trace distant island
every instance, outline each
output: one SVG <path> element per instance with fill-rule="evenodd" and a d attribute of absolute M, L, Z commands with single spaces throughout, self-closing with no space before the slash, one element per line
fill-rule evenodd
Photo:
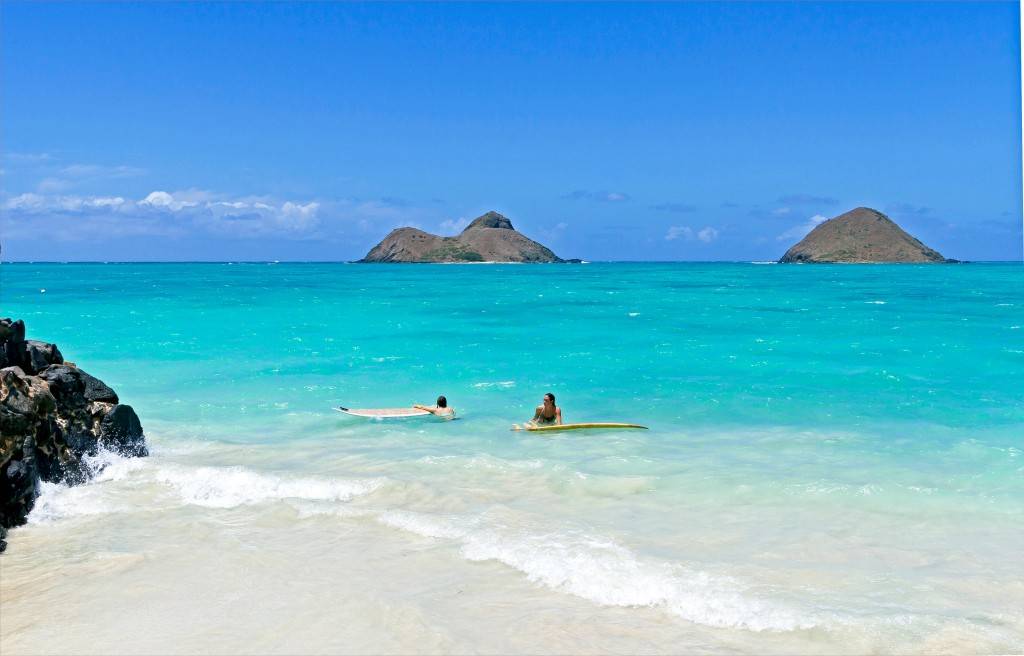
<path fill-rule="evenodd" d="M 490 211 L 472 221 L 457 237 L 443 237 L 410 227 L 404 227 L 393 230 L 359 262 L 364 263 L 467 263 L 471 262 L 542 263 L 572 262 L 577 260 L 562 260 L 549 249 L 517 232 L 508 218 L 494 211 Z"/>
<path fill-rule="evenodd" d="M 957 261 L 947 259 L 906 232 L 882 212 L 866 207 L 859 207 L 819 224 L 805 237 L 787 251 L 778 262 L 785 263 L 940 263 Z"/>
<path fill-rule="evenodd" d="M 361 259 L 359 263 L 462 263 L 483 262 L 506 263 L 546 263 L 577 262 L 581 260 L 563 260 L 548 248 L 516 231 L 509 219 L 498 212 L 490 211 L 473 220 L 459 235 L 451 237 L 435 235 L 413 227 L 404 227 L 393 230 Z M 958 261 L 946 258 L 905 231 L 882 212 L 868 207 L 859 207 L 819 224 L 780 258 L 779 263 L 949 263 Z"/>

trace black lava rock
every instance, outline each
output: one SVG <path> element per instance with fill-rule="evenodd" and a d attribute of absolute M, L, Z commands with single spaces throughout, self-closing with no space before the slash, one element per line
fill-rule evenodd
<path fill-rule="evenodd" d="M 143 430 L 138 416 L 130 405 L 119 404 L 114 406 L 112 410 L 105 415 L 100 424 L 100 439 L 104 446 L 128 456 L 144 456 L 149 454 L 145 444 Z"/>
<path fill-rule="evenodd" d="M 95 473 L 86 458 L 105 448 L 127 456 L 148 456 L 142 425 L 132 406 L 120 404 L 117 393 L 103 382 L 65 361 L 59 349 L 53 344 L 25 339 L 24 322 L 0 318 L 0 532 L 0 552 L 7 547 L 6 529 L 24 523 L 39 493 L 40 481 L 76 484 L 86 482 Z"/>

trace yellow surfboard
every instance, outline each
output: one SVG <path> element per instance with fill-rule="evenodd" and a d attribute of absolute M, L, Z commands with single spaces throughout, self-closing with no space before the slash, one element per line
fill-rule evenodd
<path fill-rule="evenodd" d="M 570 430 L 593 429 L 647 429 L 647 427 L 642 425 L 627 423 L 597 422 L 590 422 L 586 423 L 571 423 L 559 425 L 548 425 L 536 426 L 528 424 L 513 424 L 512 431 L 518 431 L 541 432 L 550 432 Z"/>

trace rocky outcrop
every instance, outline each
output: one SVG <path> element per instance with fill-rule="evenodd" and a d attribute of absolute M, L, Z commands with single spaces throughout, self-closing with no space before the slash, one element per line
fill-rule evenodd
<path fill-rule="evenodd" d="M 56 345 L 25 339 L 24 322 L 0 318 L 0 551 L 4 550 L 6 529 L 24 523 L 37 497 L 40 481 L 76 484 L 86 481 L 92 474 L 87 458 L 103 448 L 127 456 L 146 456 L 147 452 L 141 423 L 131 406 L 120 403 L 118 396 L 109 386 L 65 360 Z"/>
<path fill-rule="evenodd" d="M 475 219 L 457 237 L 440 237 L 409 226 L 393 230 L 360 261 L 364 263 L 399 263 L 510 262 L 527 262 L 531 263 L 562 262 L 551 250 L 516 231 L 507 217 L 492 211 Z"/>
<path fill-rule="evenodd" d="M 956 261 L 947 259 L 906 232 L 884 214 L 871 208 L 859 207 L 822 223 L 817 226 L 803 239 L 787 251 L 779 261 L 783 263 L 939 263 Z"/>

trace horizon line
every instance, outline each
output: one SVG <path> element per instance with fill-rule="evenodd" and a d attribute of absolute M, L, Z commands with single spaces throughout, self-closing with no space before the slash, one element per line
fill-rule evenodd
<path fill-rule="evenodd" d="M 354 260 L 245 260 L 241 259 L 229 260 L 0 260 L 0 265 L 15 264 L 86 264 L 109 265 L 138 264 L 349 264 L 397 266 L 414 265 L 516 265 L 601 264 L 780 264 L 780 260 L 588 260 L 580 258 L 582 262 L 482 262 L 478 263 L 448 262 L 362 262 Z M 1006 260 L 962 260 L 958 263 L 983 264 L 1024 264 L 1024 259 L 1010 259 Z M 894 265 L 937 264 L 928 262 L 860 262 L 852 263 L 833 262 L 829 263 L 809 263 L 814 265 L 829 264 L 887 264 Z"/>

